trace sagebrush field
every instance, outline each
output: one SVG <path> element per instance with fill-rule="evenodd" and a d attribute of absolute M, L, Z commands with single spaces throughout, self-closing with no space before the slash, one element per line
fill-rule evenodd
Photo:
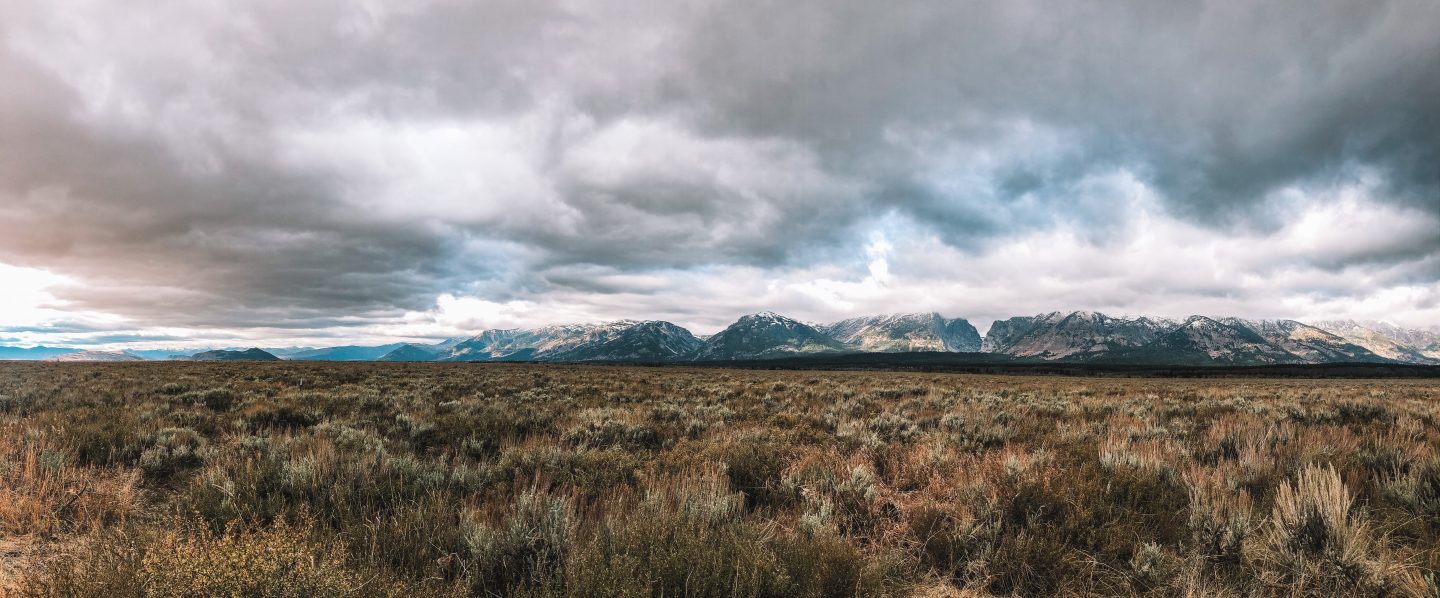
<path fill-rule="evenodd" d="M 1433 380 L 1131 379 L 497 364 L 10 364 L 0 364 L 0 593 L 46 596 L 491 596 L 989 596 L 1440 595 L 1440 382 Z"/>

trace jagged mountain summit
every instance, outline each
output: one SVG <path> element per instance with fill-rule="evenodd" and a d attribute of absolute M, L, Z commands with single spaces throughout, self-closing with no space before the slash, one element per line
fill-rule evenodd
<path fill-rule="evenodd" d="M 1242 365 L 1300 363 L 1306 360 L 1289 352 L 1242 324 L 1228 323 L 1197 315 L 1189 318 L 1183 323 L 1141 347 L 1122 350 L 1106 356 L 1106 360 L 1195 365 Z"/>
<path fill-rule="evenodd" d="M 720 360 L 756 359 L 791 355 L 846 351 L 845 345 L 808 324 L 770 312 L 743 316 L 724 330 L 708 338 L 692 359 L 700 361 Z"/>
<path fill-rule="evenodd" d="M 577 324 L 555 325 L 532 329 L 487 330 L 458 344 L 439 358 L 444 361 L 518 361 L 538 359 L 547 353 L 567 350 L 579 344 L 585 335 L 595 329 L 617 325 L 625 325 L 625 323 L 608 323 L 604 324 Z"/>
<path fill-rule="evenodd" d="M 1367 321 L 1360 324 L 1405 345 L 1415 348 L 1430 357 L 1440 358 L 1440 326 L 1432 326 L 1428 328 L 1404 328 L 1387 322 Z"/>
<path fill-rule="evenodd" d="M 548 326 L 534 329 L 488 330 L 455 345 L 453 349 L 436 356 L 438 361 L 504 361 L 527 360 L 560 361 L 667 361 L 682 358 L 698 350 L 703 344 L 686 329 L 664 321 L 621 320 L 607 323 Z"/>
<path fill-rule="evenodd" d="M 280 361 L 280 358 L 268 352 L 258 348 L 253 348 L 244 350 L 217 350 L 201 352 L 191 355 L 188 359 L 192 361 Z"/>
<path fill-rule="evenodd" d="M 57 355 L 46 358 L 45 361 L 58 362 L 123 362 L 144 361 L 144 358 L 125 351 L 109 351 L 91 350 Z"/>
<path fill-rule="evenodd" d="M 996 320 L 983 339 L 968 321 L 932 313 L 887 314 L 851 318 L 828 324 L 812 325 L 770 312 L 743 316 L 720 332 L 702 338 L 671 322 L 634 320 L 556 325 L 527 329 L 484 330 L 472 337 L 439 342 L 313 348 L 210 350 L 174 359 L 201 361 L 345 360 L 350 361 L 438 361 L 665 362 L 753 360 L 833 353 L 988 352 L 1022 360 L 1187 365 L 1250 365 L 1324 363 L 1389 363 L 1440 364 L 1440 329 L 1409 329 L 1378 322 L 1333 321 L 1308 324 L 1292 320 L 1192 317 L 1182 320 L 1141 316 L 1114 317 L 1092 311 L 1058 312 Z M 65 361 L 125 361 L 171 357 L 169 350 L 117 351 L 0 347 L 0 358 L 34 359 L 42 355 Z"/>
<path fill-rule="evenodd" d="M 1361 346 L 1350 342 L 1340 336 L 1294 320 L 1250 320 L 1235 318 L 1225 318 L 1220 321 L 1229 325 L 1243 327 L 1258 334 L 1274 345 L 1306 362 L 1315 363 L 1338 362 L 1380 362 L 1386 359 Z"/>
<path fill-rule="evenodd" d="M 1313 321 L 1313 326 L 1336 335 L 1381 357 L 1405 363 L 1426 364 L 1440 364 L 1440 330 L 1406 329 L 1382 322 L 1359 322 L 1352 320 Z"/>
<path fill-rule="evenodd" d="M 598 328 L 588 331 L 577 344 L 553 351 L 544 357 L 560 361 L 665 361 L 680 358 L 699 350 L 703 343 L 686 329 L 665 321 L 624 321 L 624 325 Z"/>
<path fill-rule="evenodd" d="M 1094 312 L 1053 313 L 995 321 L 984 341 L 985 350 L 1023 358 L 1198 365 L 1259 365 L 1270 364 L 1386 362 L 1387 358 L 1336 334 L 1292 320 L 1247 320 L 1236 318 L 1218 319 L 1197 315 L 1180 322 L 1164 318 L 1143 317 L 1113 317 Z"/>
<path fill-rule="evenodd" d="M 1096 312 L 1078 311 L 1067 314 L 1058 311 L 1029 317 L 1015 317 L 993 323 L 983 342 L 983 351 L 1001 353 L 1019 357 L 1036 357 L 1046 359 L 1075 358 L 1101 354 L 1118 350 L 1143 346 L 1157 339 L 1162 334 L 1175 327 L 1175 323 L 1168 320 L 1145 317 L 1132 318 L 1112 317 Z"/>
<path fill-rule="evenodd" d="M 911 313 L 882 315 L 852 318 L 819 327 L 820 331 L 840 342 L 848 349 L 865 352 L 903 352 L 926 351 L 953 352 L 977 352 L 981 350 L 982 340 L 976 328 L 963 318 L 946 318 L 937 313 Z"/>

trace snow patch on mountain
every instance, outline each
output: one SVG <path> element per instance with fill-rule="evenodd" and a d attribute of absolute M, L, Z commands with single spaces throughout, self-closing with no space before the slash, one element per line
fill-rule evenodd
<path fill-rule="evenodd" d="M 978 331 L 966 320 L 960 318 L 948 319 L 936 313 L 911 313 L 882 315 L 852 318 L 818 327 L 820 331 L 840 342 L 849 349 L 866 352 L 903 352 L 926 351 L 957 352 L 976 352 L 981 349 L 982 341 Z"/>
<path fill-rule="evenodd" d="M 549 361 L 586 361 L 609 360 L 663 361 L 684 357 L 700 348 L 702 343 L 685 329 L 668 322 L 657 321 L 619 320 L 605 323 L 556 325 L 532 329 L 488 330 L 457 344 L 439 357 L 442 361 L 542 360 Z"/>
<path fill-rule="evenodd" d="M 839 352 L 846 350 L 843 344 L 809 325 L 769 311 L 742 317 L 725 329 L 707 339 L 693 358 L 697 360 L 728 360 L 764 358 L 800 354 Z"/>
<path fill-rule="evenodd" d="M 1127 318 L 1111 317 L 1098 312 L 1078 311 L 1066 314 L 1058 311 L 1045 314 L 1017 317 L 995 321 L 982 344 L 984 351 L 1011 355 L 1018 357 L 1035 357 L 1049 359 L 1080 357 L 1148 344 L 1173 327 L 1170 322 L 1147 317 Z"/>
<path fill-rule="evenodd" d="M 1382 362 L 1387 360 L 1360 345 L 1352 343 L 1340 336 L 1294 320 L 1273 319 L 1251 320 L 1236 318 L 1225 318 L 1220 320 L 1228 325 L 1244 327 L 1258 334 L 1285 351 L 1309 363 L 1362 362 Z"/>
<path fill-rule="evenodd" d="M 1406 363 L 1425 364 L 1440 364 L 1440 330 L 1430 329 L 1403 328 L 1389 323 L 1372 321 L 1360 322 L 1353 320 L 1312 321 L 1313 326 L 1344 338 L 1348 342 L 1360 346 L 1381 357 Z"/>

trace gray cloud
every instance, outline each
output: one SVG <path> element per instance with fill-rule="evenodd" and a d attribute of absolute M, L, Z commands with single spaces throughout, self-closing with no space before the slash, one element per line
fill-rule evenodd
<path fill-rule="evenodd" d="M 656 292 L 654 277 L 735 265 L 790 271 L 855 258 L 876 226 L 898 223 L 976 256 L 1015 236 L 1065 229 L 1098 246 L 1134 233 L 1134 193 L 1151 195 L 1166 213 L 1219 234 L 1281 232 L 1294 214 L 1352 188 L 1364 189 L 1366 202 L 1440 218 L 1440 5 L 1422 0 L 1237 3 L 1030 3 L 637 2 L 603 5 L 515 2 L 153 4 L 139 10 L 110 3 L 0 0 L 0 81 L 0 262 L 49 269 L 80 281 L 53 291 L 69 307 L 124 315 L 139 325 L 322 329 L 373 324 L 432 306 L 438 293 L 476 294 L 499 301 L 578 293 L 621 295 Z M 1434 284 L 1440 233 L 1421 228 L 1387 239 L 1276 253 L 1254 268 L 1361 268 L 1392 284 Z M 1187 291 L 1213 298 L 1230 292 L 1223 282 L 1201 281 Z"/>
<path fill-rule="evenodd" d="M 1337 176 L 1348 163 L 1381 169 L 1394 197 L 1437 211 L 1440 122 L 1440 43 L 1430 30 L 1440 19 L 1436 5 L 1406 0 L 1363 4 L 1336 2 L 1152 4 L 908 3 L 903 7 L 858 4 L 846 11 L 827 3 L 775 2 L 748 11 L 721 4 L 695 44 L 694 98 L 711 98 L 718 127 L 741 127 L 756 134 L 781 130 L 835 148 L 833 155 L 874 165 L 873 152 L 889 152 L 883 132 L 898 124 L 927 129 L 958 121 L 983 124 L 948 128 L 942 143 L 990 142 L 998 135 L 989 125 L 1010 118 L 1053 128 L 1072 139 L 1078 153 L 1042 167 L 1031 179 L 1070 179 L 1099 167 L 1127 165 L 1146 174 L 1182 214 L 1224 222 L 1240 219 L 1269 192 L 1289 184 Z"/>

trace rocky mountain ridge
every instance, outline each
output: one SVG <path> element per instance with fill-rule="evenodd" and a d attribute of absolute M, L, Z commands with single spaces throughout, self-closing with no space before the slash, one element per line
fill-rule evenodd
<path fill-rule="evenodd" d="M 895 314 L 852 318 L 821 326 L 819 330 L 839 341 L 848 349 L 865 352 L 907 352 L 920 351 L 979 352 L 982 347 L 982 339 L 975 327 L 965 320 L 958 318 L 946 318 L 934 312 L 928 313 Z"/>
<path fill-rule="evenodd" d="M 1092 311 L 1054 312 L 996 320 L 983 338 L 970 322 L 933 313 L 904 313 L 857 317 L 830 323 L 807 323 L 770 312 L 745 315 L 718 333 L 702 337 L 672 323 L 658 320 L 621 320 L 609 322 L 553 325 L 529 329 L 489 329 L 468 338 L 430 344 L 412 343 L 303 349 L 279 357 L 262 349 L 204 351 L 180 360 L 279 360 L 443 361 L 668 362 L 749 360 L 824 353 L 985 352 L 1026 360 L 1194 365 L 1249 365 L 1327 363 L 1389 363 L 1440 364 L 1440 328 L 1410 329 L 1377 322 L 1333 321 L 1305 323 L 1294 320 L 1191 316 L 1182 320 L 1145 316 L 1112 316 Z M 130 352 L 69 350 L 69 354 L 45 356 L 68 361 L 138 360 L 149 356 Z M 43 354 L 32 350 L 16 351 L 16 355 Z"/>

